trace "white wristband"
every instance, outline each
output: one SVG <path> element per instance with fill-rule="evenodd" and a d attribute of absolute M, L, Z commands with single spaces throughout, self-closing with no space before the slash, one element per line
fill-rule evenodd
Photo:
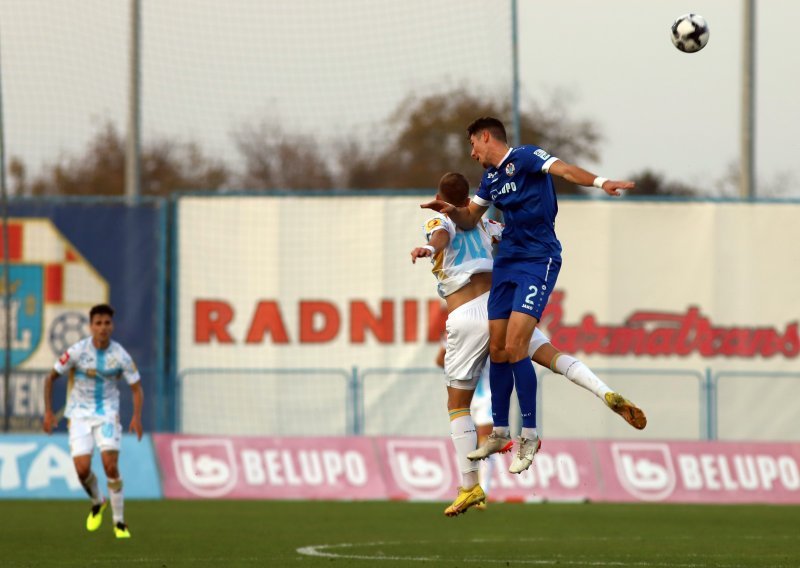
<path fill-rule="evenodd" d="M 594 187 L 602 189 L 603 185 L 608 179 L 603 177 L 597 176 L 593 181 L 593 185 Z"/>
<path fill-rule="evenodd" d="M 436 253 L 436 251 L 434 247 L 430 245 L 424 245 L 420 248 L 423 248 L 428 249 L 431 253 L 431 255 L 435 255 Z"/>

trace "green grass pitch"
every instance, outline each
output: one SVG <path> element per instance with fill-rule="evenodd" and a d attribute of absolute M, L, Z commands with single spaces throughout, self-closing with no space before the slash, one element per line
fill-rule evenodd
<path fill-rule="evenodd" d="M 125 512 L 134 538 L 118 541 L 113 537 L 109 508 L 100 531 L 89 533 L 84 529 L 88 503 L 68 501 L 1 501 L 0 506 L 0 567 L 154 567 L 158 568 L 263 566 L 316 567 L 476 566 L 637 567 L 800 567 L 800 506 L 718 506 L 575 504 L 490 504 L 486 511 L 471 511 L 457 518 L 446 518 L 442 513 L 445 504 L 390 502 L 128 501 Z"/>

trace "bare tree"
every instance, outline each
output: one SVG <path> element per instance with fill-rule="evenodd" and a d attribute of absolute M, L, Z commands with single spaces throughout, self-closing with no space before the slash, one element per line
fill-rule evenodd
<path fill-rule="evenodd" d="M 29 179 L 25 164 L 18 158 L 12 159 L 10 172 L 15 193 L 22 195 L 122 195 L 124 191 L 125 148 L 124 135 L 118 131 L 112 122 L 106 121 L 89 142 L 83 153 L 63 156 L 54 163 L 46 165 L 40 174 Z M 220 161 L 212 159 L 205 155 L 196 143 L 163 139 L 143 145 L 142 154 L 142 195 L 164 195 L 181 190 L 208 190 L 221 188 L 230 176 L 227 167 Z"/>
<path fill-rule="evenodd" d="M 244 172 L 239 183 L 243 187 L 249 189 L 326 189 L 333 188 L 335 184 L 334 177 L 328 164 L 329 152 L 321 147 L 315 139 L 308 135 L 285 133 L 280 126 L 270 121 L 265 120 L 255 125 L 245 124 L 233 133 L 235 144 L 244 158 Z"/>
<path fill-rule="evenodd" d="M 352 141 L 339 146 L 346 149 L 339 155 L 343 185 L 355 188 L 431 188 L 445 171 L 461 171 L 476 185 L 482 173 L 482 168 L 469 158 L 469 147 L 466 135 L 466 126 L 478 116 L 497 116 L 511 128 L 511 109 L 509 103 L 496 100 L 457 88 L 450 91 L 419 98 L 410 95 L 397 107 L 390 120 L 390 130 L 397 133 L 378 146 L 369 146 Z M 592 122 L 584 120 L 576 121 L 568 118 L 563 97 L 557 96 L 543 109 L 530 100 L 526 105 L 527 110 L 521 116 L 521 138 L 524 143 L 536 144 L 565 159 L 573 160 L 597 158 L 596 145 L 600 138 L 597 128 Z M 575 187 L 568 183 L 563 190 L 574 193 Z"/>

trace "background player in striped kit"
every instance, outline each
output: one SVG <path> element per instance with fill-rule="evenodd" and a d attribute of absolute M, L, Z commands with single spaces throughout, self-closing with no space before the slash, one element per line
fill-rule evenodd
<path fill-rule="evenodd" d="M 92 502 L 92 507 L 86 522 L 87 530 L 94 531 L 100 527 L 107 502 L 98 488 L 97 477 L 91 469 L 91 460 L 95 445 L 99 447 L 106 476 L 114 523 L 113 530 L 117 538 L 130 538 L 130 533 L 124 519 L 123 483 L 118 468 L 118 461 L 122 431 L 119 419 L 119 396 L 118 381 L 123 378 L 130 386 L 133 396 L 133 414 L 129 429 L 141 440 L 143 432 L 141 418 L 143 398 L 139 372 L 127 351 L 118 343 L 112 340 L 114 309 L 106 303 L 92 307 L 89 314 L 91 335 L 72 345 L 56 362 L 45 381 L 45 412 L 43 422 L 44 432 L 51 433 L 57 422 L 52 410 L 52 384 L 60 375 L 69 372 L 69 384 L 65 415 L 68 419 L 70 449 L 78 477 Z"/>

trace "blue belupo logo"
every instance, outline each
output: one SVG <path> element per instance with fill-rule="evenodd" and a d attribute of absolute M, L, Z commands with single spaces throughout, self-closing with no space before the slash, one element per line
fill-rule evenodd
<path fill-rule="evenodd" d="M 39 265 L 15 265 L 10 267 L 9 277 L 10 299 L 10 315 L 10 324 L 11 366 L 15 367 L 30 357 L 38 346 L 42 338 L 43 320 L 43 267 Z M 5 326 L 0 326 L 0 360 L 5 357 L 5 346 L 7 342 Z M 5 281 L 3 268 L 0 268 L 0 291 L 5 292 L 2 288 Z M 5 302 L 0 301 L 0 314 L 4 314 L 6 307 Z M 0 321 L 4 321 L 4 317 L 0 317 Z"/>

